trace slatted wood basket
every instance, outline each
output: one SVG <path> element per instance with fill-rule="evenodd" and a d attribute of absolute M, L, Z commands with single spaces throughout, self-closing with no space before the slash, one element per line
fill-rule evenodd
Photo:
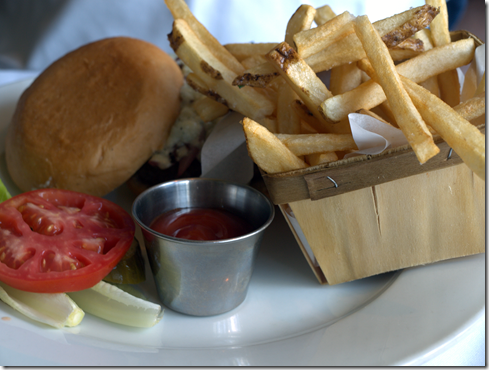
<path fill-rule="evenodd" d="M 273 203 L 279 205 L 305 256 L 320 283 L 337 284 L 391 271 L 484 252 L 485 248 L 485 182 L 473 173 L 442 139 L 436 139 L 441 153 L 421 166 L 409 145 L 375 155 L 365 155 L 300 170 L 277 174 L 262 174 Z M 480 39 L 466 31 L 456 31 L 451 34 L 453 41 L 469 37 L 474 38 L 478 46 L 482 44 Z M 485 134 L 485 123 L 478 126 Z"/>

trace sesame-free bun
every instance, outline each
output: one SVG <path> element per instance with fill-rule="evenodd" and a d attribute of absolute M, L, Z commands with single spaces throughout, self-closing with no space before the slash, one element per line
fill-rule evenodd
<path fill-rule="evenodd" d="M 73 190 L 99 196 L 105 195 L 129 179 L 167 139 L 171 127 L 178 116 L 180 108 L 179 92 L 183 82 L 183 74 L 173 58 L 154 45 L 140 40 L 124 37 L 114 37 L 87 44 L 57 60 L 38 76 L 20 98 L 6 136 L 6 159 L 9 173 L 16 184 L 22 191 L 51 187 Z"/>

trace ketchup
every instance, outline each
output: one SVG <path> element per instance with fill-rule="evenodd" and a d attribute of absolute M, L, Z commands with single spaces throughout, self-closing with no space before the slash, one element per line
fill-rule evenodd
<path fill-rule="evenodd" d="M 192 240 L 220 240 L 234 238 L 248 233 L 253 230 L 250 224 L 242 218 L 228 211 L 220 209 L 192 208 L 181 208 L 166 212 L 156 217 L 151 223 L 150 228 L 162 234 L 178 238 Z"/>

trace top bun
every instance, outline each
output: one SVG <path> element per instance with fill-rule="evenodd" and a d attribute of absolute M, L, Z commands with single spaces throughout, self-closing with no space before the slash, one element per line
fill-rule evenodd
<path fill-rule="evenodd" d="M 6 159 L 9 172 L 13 180 L 22 191 L 52 187 L 78 191 L 97 196 L 103 196 L 128 180 L 151 156 L 167 140 L 171 127 L 178 116 L 180 108 L 179 92 L 183 82 L 183 74 L 173 58 L 154 45 L 140 40 L 124 37 L 116 37 L 93 42 L 73 51 L 56 61 L 43 72 L 21 96 L 8 130 L 6 141 Z"/>

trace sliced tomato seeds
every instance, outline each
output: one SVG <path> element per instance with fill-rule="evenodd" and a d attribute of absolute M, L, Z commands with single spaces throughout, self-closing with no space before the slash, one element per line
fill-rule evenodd
<path fill-rule="evenodd" d="M 28 291 L 50 293 L 75 291 L 85 289 L 94 285 L 107 275 L 123 256 L 130 246 L 134 236 L 135 227 L 131 216 L 119 206 L 107 200 L 80 193 L 57 189 L 44 189 L 18 195 L 0 204 L 0 280 L 15 288 Z"/>

